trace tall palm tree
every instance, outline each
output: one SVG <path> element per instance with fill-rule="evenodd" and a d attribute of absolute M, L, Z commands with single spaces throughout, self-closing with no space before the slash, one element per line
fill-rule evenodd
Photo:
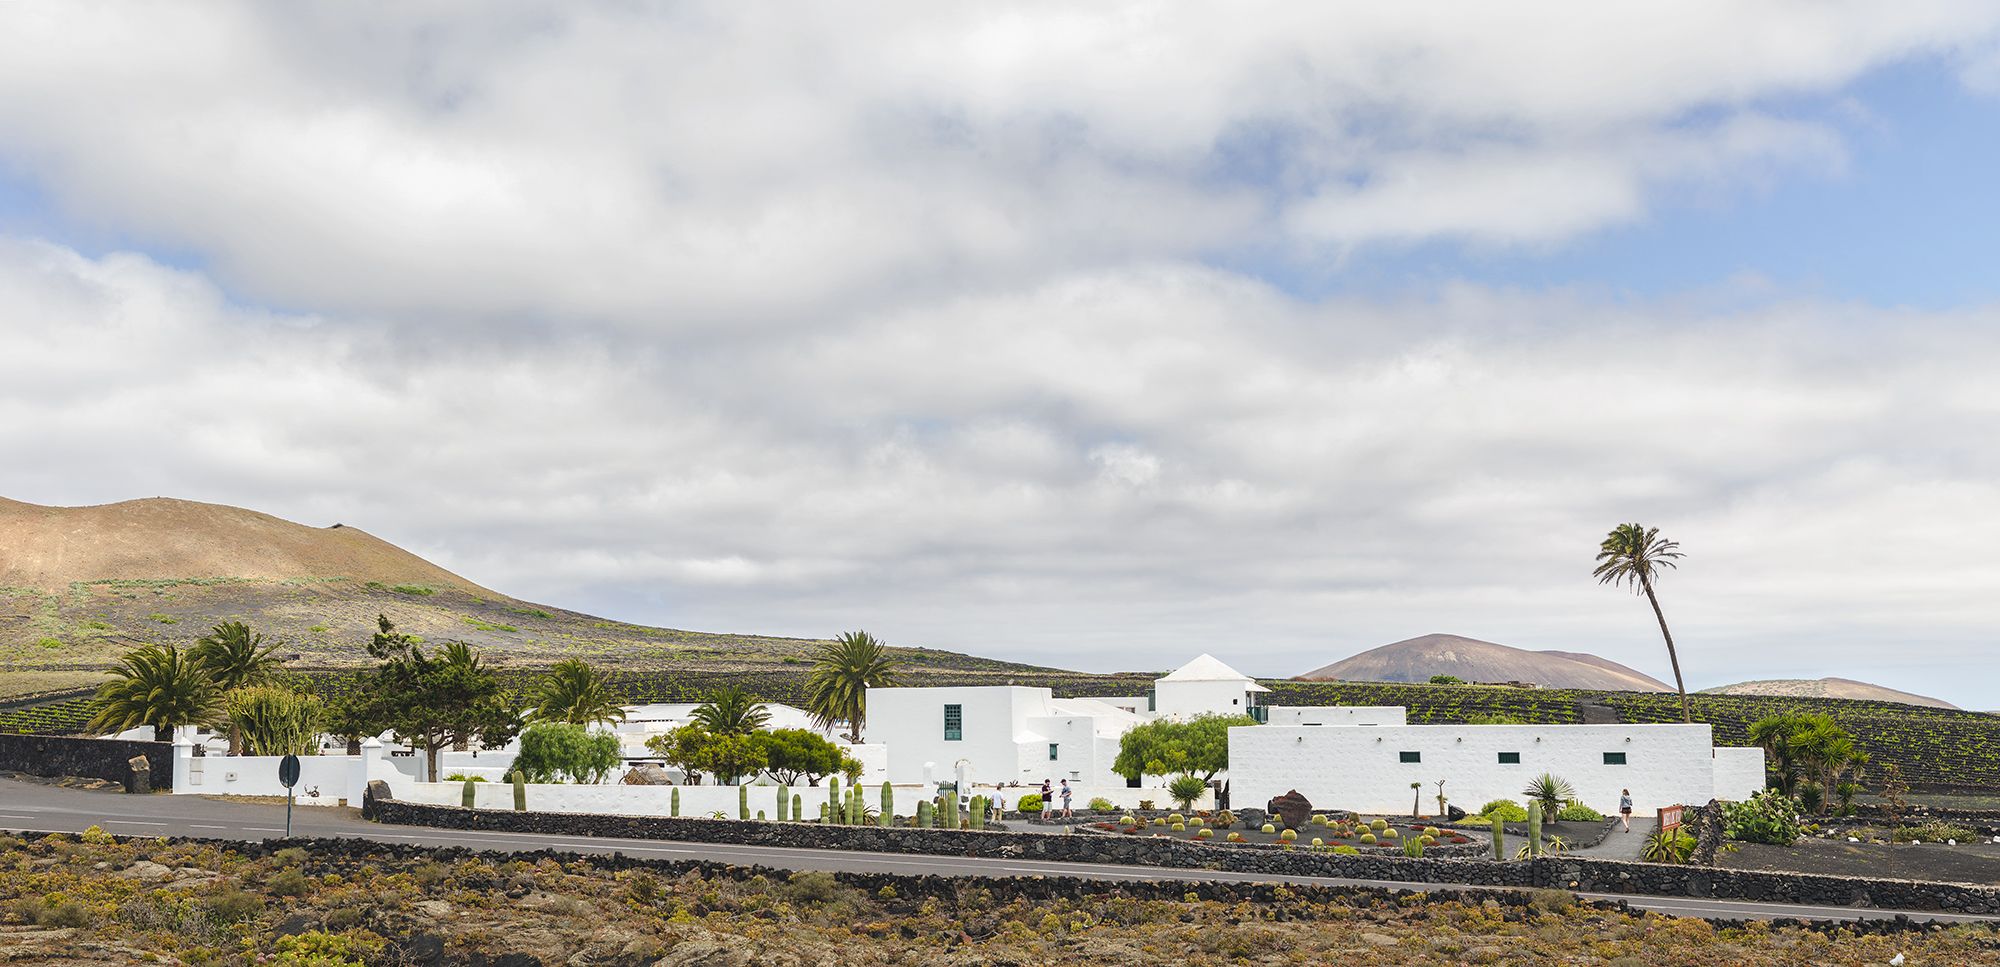
<path fill-rule="evenodd" d="M 850 742 L 860 743 L 865 720 L 867 688 L 896 685 L 897 662 L 888 656 L 886 646 L 864 630 L 843 634 L 822 646 L 816 656 L 814 668 L 807 682 L 807 702 L 816 722 L 824 729 L 846 723 Z"/>
<path fill-rule="evenodd" d="M 280 643 L 274 642 L 267 645 L 263 636 L 252 631 L 244 622 L 220 623 L 192 646 L 188 654 L 206 673 L 219 691 L 224 694 L 243 688 L 267 684 L 274 680 L 283 661 L 273 656 Z M 241 755 L 244 748 L 242 727 L 232 716 L 229 725 L 229 754 Z"/>
<path fill-rule="evenodd" d="M 707 693 L 704 702 L 693 710 L 691 717 L 705 731 L 714 735 L 743 735 L 757 731 L 769 721 L 770 714 L 764 705 L 739 686 L 729 685 Z"/>
<path fill-rule="evenodd" d="M 96 710 L 87 727 L 94 732 L 116 732 L 147 725 L 154 727 L 157 741 L 170 741 L 173 728 L 182 725 L 209 725 L 221 718 L 221 693 L 200 663 L 171 646 L 148 646 L 126 653 L 112 671 L 113 680 L 100 687 L 96 701 Z"/>
<path fill-rule="evenodd" d="M 1602 584 L 1630 584 L 1637 593 L 1643 593 L 1651 605 L 1666 644 L 1686 722 L 1692 722 L 1691 709 L 1674 643 L 1656 596 L 1654 582 L 1661 569 L 1677 569 L 1675 560 L 1682 557 L 1676 542 L 1659 537 L 1657 528 L 1647 528 L 1635 522 L 1616 526 L 1602 542 L 1594 574 Z"/>
<path fill-rule="evenodd" d="M 603 676 L 587 663 L 578 659 L 567 659 L 556 664 L 542 681 L 537 702 L 531 713 L 535 718 L 589 726 L 599 722 L 623 721 L 626 713 L 610 694 Z"/>

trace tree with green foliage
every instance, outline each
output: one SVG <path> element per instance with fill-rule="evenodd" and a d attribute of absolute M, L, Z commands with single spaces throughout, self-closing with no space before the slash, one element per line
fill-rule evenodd
<path fill-rule="evenodd" d="M 764 705 L 740 686 L 729 685 L 707 692 L 703 702 L 692 711 L 691 718 L 707 732 L 716 735 L 746 735 L 758 731 L 769 721 L 770 713 Z"/>
<path fill-rule="evenodd" d="M 768 767 L 767 734 L 759 732 L 714 734 L 697 721 L 648 740 L 647 747 L 670 765 L 679 769 L 691 784 L 698 784 L 701 774 L 713 775 L 719 784 L 732 784 L 763 771 Z"/>
<path fill-rule="evenodd" d="M 1184 774 L 1198 776 L 1203 784 L 1228 767 L 1228 728 L 1255 725 L 1255 720 L 1246 715 L 1202 715 L 1186 721 L 1159 719 L 1129 729 L 1121 739 L 1119 752 L 1111 771 L 1135 782 L 1145 775 L 1162 776 Z"/>
<path fill-rule="evenodd" d="M 1601 584 L 1628 584 L 1638 593 L 1643 593 L 1650 604 L 1666 644 L 1685 721 L 1692 723 L 1692 715 L 1675 646 L 1658 601 L 1654 585 L 1662 569 L 1677 569 L 1676 560 L 1683 556 L 1676 542 L 1659 537 L 1657 528 L 1647 528 L 1635 522 L 1616 526 L 1602 542 L 1593 574 Z"/>
<path fill-rule="evenodd" d="M 86 727 L 93 732 L 118 732 L 143 726 L 154 727 L 156 741 L 171 741 L 174 727 L 185 725 L 205 726 L 218 723 L 222 717 L 222 698 L 211 677 L 199 662 L 172 646 L 147 645 L 127 653 L 109 673 L 114 677 L 98 689 L 94 713 Z"/>
<path fill-rule="evenodd" d="M 1460 685 L 1465 684 L 1465 680 L 1460 677 L 1448 674 L 1435 674 L 1429 677 L 1429 684 L 1438 685 Z"/>
<path fill-rule="evenodd" d="M 710 736 L 699 724 L 687 724 L 660 735 L 651 736 L 645 744 L 649 751 L 660 757 L 665 764 L 680 771 L 689 785 L 700 784 L 701 770 L 697 765 Z"/>
<path fill-rule="evenodd" d="M 276 678 L 283 661 L 274 655 L 280 643 L 266 643 L 264 637 L 239 620 L 215 625 L 209 634 L 197 640 L 189 652 L 190 657 L 201 666 L 220 692 L 226 695 L 234 690 L 269 684 Z M 230 720 L 229 753 L 238 756 L 244 752 L 244 737 L 233 715 Z"/>
<path fill-rule="evenodd" d="M 326 714 L 325 703 L 315 695 L 273 685 L 257 685 L 233 690 L 225 694 L 225 705 L 233 738 L 247 754 L 260 756 L 313 755 L 318 753 L 317 739 L 324 725 Z"/>
<path fill-rule="evenodd" d="M 861 743 L 865 723 L 867 690 L 872 687 L 889 687 L 897 684 L 897 662 L 888 655 L 887 646 L 863 630 L 844 634 L 822 646 L 815 657 L 813 669 L 806 684 L 807 706 L 819 727 L 826 729 L 845 724 L 850 742 Z"/>
<path fill-rule="evenodd" d="M 572 658 L 558 662 L 541 681 L 531 716 L 539 720 L 565 722 L 586 726 L 604 722 L 623 721 L 626 713 L 622 705 L 614 699 L 602 674 L 586 662 Z"/>
<path fill-rule="evenodd" d="M 1843 779 L 1852 772 L 1858 772 L 1868 761 L 1867 754 L 1859 750 L 1853 736 L 1825 713 L 1783 713 L 1763 718 L 1751 724 L 1747 731 L 1748 740 L 1765 750 L 1768 769 L 1776 789 L 1787 797 L 1800 795 L 1802 782 L 1818 783 L 1822 810 L 1829 806 L 1827 792 L 1837 796 Z"/>
<path fill-rule="evenodd" d="M 588 784 L 600 782 L 622 762 L 622 748 L 616 736 L 607 731 L 590 731 L 583 725 L 565 722 L 539 721 L 528 725 L 521 735 L 520 748 L 514 762 L 514 769 L 532 783 L 567 781 Z"/>
<path fill-rule="evenodd" d="M 817 733 L 804 729 L 778 729 L 763 734 L 767 762 L 765 768 L 772 776 L 785 785 L 792 785 L 803 779 L 811 786 L 816 786 L 827 776 L 848 773 L 852 765 L 858 773 L 859 764 L 846 755 L 842 748 Z"/>
<path fill-rule="evenodd" d="M 396 631 L 387 616 L 378 616 L 378 630 L 368 645 L 369 654 L 380 662 L 372 683 L 380 697 L 386 724 L 400 740 L 425 752 L 426 778 L 437 777 L 439 752 L 455 743 L 477 740 L 488 749 L 505 746 L 520 730 L 520 717 L 505 698 L 498 679 L 478 659 L 469 647 L 441 649 L 439 656 L 426 655 L 411 636 Z"/>

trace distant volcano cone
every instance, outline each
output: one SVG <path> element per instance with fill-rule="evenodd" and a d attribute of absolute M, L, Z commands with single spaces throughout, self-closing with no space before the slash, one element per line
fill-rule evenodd
<path fill-rule="evenodd" d="M 1522 682 L 1551 687 L 1632 691 L 1672 691 L 1665 683 L 1618 663 L 1591 654 L 1553 651 L 1530 651 L 1457 635 L 1430 634 L 1377 647 L 1296 677 L 1302 681 L 1326 681 L 1425 682 L 1435 675 L 1450 675 L 1469 682 Z"/>

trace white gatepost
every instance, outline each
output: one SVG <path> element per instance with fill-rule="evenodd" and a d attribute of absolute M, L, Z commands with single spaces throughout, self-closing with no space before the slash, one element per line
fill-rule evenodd
<path fill-rule="evenodd" d="M 358 809 L 363 803 L 369 781 L 374 778 L 391 779 L 386 773 L 393 771 L 384 760 L 386 755 L 384 747 L 377 737 L 369 737 L 360 744 L 361 754 L 350 761 L 347 789 L 347 805 Z"/>
<path fill-rule="evenodd" d="M 183 735 L 177 735 L 172 744 L 172 791 L 176 793 L 190 792 L 198 782 L 194 772 L 193 742 Z"/>

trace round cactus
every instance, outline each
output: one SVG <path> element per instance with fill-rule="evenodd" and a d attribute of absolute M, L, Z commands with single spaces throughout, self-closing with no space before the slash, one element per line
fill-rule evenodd
<path fill-rule="evenodd" d="M 1318 826 L 1323 826 L 1327 825 L 1327 820 L 1325 816 L 1318 814 L 1313 814 L 1309 820 L 1309 825 Z"/>
<path fill-rule="evenodd" d="M 1209 828 L 1201 828 L 1195 833 L 1195 838 L 1204 840 L 1211 839 L 1214 834 L 1213 830 Z"/>
<path fill-rule="evenodd" d="M 1371 830 L 1379 834 L 1388 828 L 1388 823 L 1383 819 L 1378 818 L 1369 824 Z"/>
<path fill-rule="evenodd" d="M 1316 837 L 1311 840 L 1311 845 L 1315 847 L 1321 847 L 1325 846 L 1325 842 L 1323 838 Z"/>
<path fill-rule="evenodd" d="M 1377 837 L 1372 833 L 1362 833 L 1359 838 L 1359 842 L 1365 845 L 1373 845 L 1377 843 Z"/>
<path fill-rule="evenodd" d="M 1283 842 L 1294 842 L 1298 838 L 1298 834 L 1296 830 L 1287 828 L 1279 834 L 1279 839 Z"/>
<path fill-rule="evenodd" d="M 1183 832 L 1187 829 L 1185 823 L 1180 822 L 1177 822 L 1170 824 L 1169 829 L 1174 832 Z"/>
<path fill-rule="evenodd" d="M 1183 815 L 1178 813 L 1172 813 L 1167 818 L 1168 824 L 1181 824 L 1185 822 Z"/>
<path fill-rule="evenodd" d="M 1226 840 L 1229 842 L 1243 842 L 1243 837 L 1240 832 L 1232 831 L 1227 834 Z"/>
<path fill-rule="evenodd" d="M 1270 823 L 1265 823 L 1261 828 L 1261 832 L 1265 834 L 1272 834 L 1277 832 L 1276 827 Z"/>
<path fill-rule="evenodd" d="M 1396 830 L 1392 828 L 1381 830 L 1378 838 L 1390 840 L 1396 840 L 1400 838 L 1400 833 Z"/>

